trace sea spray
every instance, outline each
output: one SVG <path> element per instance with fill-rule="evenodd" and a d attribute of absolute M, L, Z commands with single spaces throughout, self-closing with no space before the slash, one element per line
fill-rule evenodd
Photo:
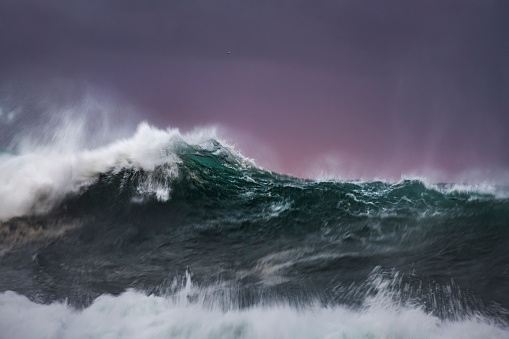
<path fill-rule="evenodd" d="M 212 304 L 204 304 L 205 295 L 210 293 L 210 289 L 201 289 L 192 285 L 190 275 L 188 271 L 180 288 L 172 295 L 160 296 L 148 295 L 130 289 L 117 297 L 105 295 L 98 298 L 86 309 L 74 310 L 66 304 L 58 303 L 47 305 L 36 304 L 21 296 L 10 292 L 0 293 L 0 326 L 3 336 L 19 338 L 75 338 L 98 337 L 133 338 L 287 338 L 385 338 L 389 337 L 416 338 L 507 338 L 507 332 L 482 316 L 468 317 L 455 321 L 441 320 L 417 307 L 402 306 L 390 298 L 371 299 L 363 308 L 357 310 L 339 306 L 325 307 L 314 304 L 298 309 L 286 304 L 268 304 L 242 309 L 231 307 L 225 310 Z M 190 298 L 193 293 L 200 297 Z"/>

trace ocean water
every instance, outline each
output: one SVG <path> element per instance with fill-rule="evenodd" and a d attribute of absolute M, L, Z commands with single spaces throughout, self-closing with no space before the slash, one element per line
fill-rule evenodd
<path fill-rule="evenodd" d="M 41 149 L 0 155 L 0 338 L 509 338 L 509 188 L 501 186 L 429 183 L 421 179 L 387 182 L 307 180 L 266 171 L 206 130 L 183 134 L 176 130 L 160 130 L 143 123 L 132 137 L 117 140 L 103 146 L 81 150 Z"/>

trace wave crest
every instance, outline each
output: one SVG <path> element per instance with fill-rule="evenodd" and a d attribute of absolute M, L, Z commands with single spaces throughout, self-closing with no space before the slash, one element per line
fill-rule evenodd
<path fill-rule="evenodd" d="M 66 153 L 56 152 L 50 147 L 34 152 L 26 152 L 22 154 L 4 154 L 0 156 L 0 200 L 3 204 L 0 208 L 0 220 L 26 215 L 47 213 L 70 194 L 77 193 L 80 189 L 96 182 L 101 175 L 118 173 L 122 170 L 129 169 L 136 171 L 152 172 L 164 164 L 164 178 L 166 182 L 177 176 L 178 172 L 177 166 L 181 161 L 178 151 L 187 148 L 210 149 L 214 154 L 233 157 L 240 161 L 242 157 L 229 146 L 218 147 L 214 129 L 202 129 L 183 134 L 177 129 L 160 130 L 142 122 L 132 137 L 115 141 L 108 145 L 94 149 Z M 154 177 L 150 177 L 138 188 L 142 191 L 155 193 L 162 201 L 169 198 L 169 185 L 158 185 Z"/>

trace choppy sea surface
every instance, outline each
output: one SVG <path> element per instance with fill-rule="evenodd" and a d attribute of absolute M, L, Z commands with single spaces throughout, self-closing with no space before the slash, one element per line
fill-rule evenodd
<path fill-rule="evenodd" d="M 509 188 L 500 186 L 427 183 L 423 180 L 402 180 L 398 182 L 305 180 L 266 171 L 221 141 L 202 133 L 181 134 L 176 130 L 159 130 L 142 123 L 134 136 L 94 149 L 70 152 L 1 153 L 0 163 L 0 338 L 509 338 Z"/>

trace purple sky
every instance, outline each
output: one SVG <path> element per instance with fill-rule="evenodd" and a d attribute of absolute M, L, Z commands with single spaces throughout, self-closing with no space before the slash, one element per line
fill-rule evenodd
<path fill-rule="evenodd" d="M 502 174 L 509 178 L 509 2 L 505 0 L 410 1 L 320 0 L 237 1 L 216 0 L 114 1 L 36 1 L 2 0 L 0 4 L 0 104 L 6 112 L 14 97 L 34 99 L 34 87 L 41 87 L 57 101 L 65 96 L 58 87 L 48 89 L 54 79 L 64 79 L 67 84 L 85 83 L 107 89 L 144 110 L 143 118 L 158 126 L 188 129 L 198 125 L 219 124 L 234 134 L 242 150 L 270 169 L 302 176 L 314 175 L 320 169 L 346 177 L 398 177 L 405 173 L 422 173 L 433 170 L 442 173 L 437 179 L 451 181 L 467 171 L 482 170 L 485 176 Z"/>

